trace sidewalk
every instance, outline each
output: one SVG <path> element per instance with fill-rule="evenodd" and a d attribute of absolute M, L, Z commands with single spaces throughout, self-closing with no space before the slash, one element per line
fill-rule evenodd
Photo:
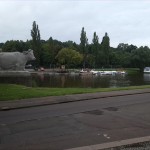
<path fill-rule="evenodd" d="M 142 137 L 130 139 L 123 140 L 106 143 L 93 145 L 86 146 L 80 147 L 79 147 L 68 149 L 66 150 L 149 150 L 150 148 L 150 136 L 145 136 L 147 137 Z"/>
<path fill-rule="evenodd" d="M 4 111 L 14 109 L 26 108 L 30 107 L 34 107 L 48 105 L 63 103 L 73 102 L 78 101 L 83 101 L 93 99 L 98 99 L 110 97 L 123 96 L 128 95 L 141 94 L 146 93 L 150 93 L 150 88 L 148 89 L 143 89 L 129 90 L 121 91 L 103 92 L 96 93 L 80 94 L 71 95 L 59 96 L 54 96 L 38 98 L 26 99 L 19 100 L 7 101 L 1 101 L 0 104 L 0 111 Z"/>

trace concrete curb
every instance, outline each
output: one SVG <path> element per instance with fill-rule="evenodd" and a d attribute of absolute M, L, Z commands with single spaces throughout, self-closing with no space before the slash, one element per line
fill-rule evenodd
<path fill-rule="evenodd" d="M 38 98 L 26 99 L 11 101 L 1 101 L 0 104 L 0 111 L 6 111 L 14 109 L 18 109 L 25 108 L 35 107 L 49 105 L 65 103 L 71 102 L 82 101 L 94 99 L 99 99 L 111 97 L 124 96 L 138 94 L 150 93 L 150 89 L 139 89 L 135 90 L 127 90 L 121 91 L 103 92 L 96 93 L 80 94 L 70 95 L 60 96 L 56 96 L 46 97 Z"/>
<path fill-rule="evenodd" d="M 101 150 L 111 148 L 119 147 L 121 146 L 134 144 L 139 143 L 146 142 L 150 141 L 150 136 L 146 136 L 146 137 L 135 138 L 131 139 L 116 141 L 107 143 L 92 145 L 80 147 L 68 149 L 66 150 Z"/>

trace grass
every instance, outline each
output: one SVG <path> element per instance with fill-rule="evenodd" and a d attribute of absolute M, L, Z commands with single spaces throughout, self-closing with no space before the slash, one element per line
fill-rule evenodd
<path fill-rule="evenodd" d="M 104 92 L 115 91 L 126 90 L 141 89 L 150 88 L 150 85 L 138 86 L 123 87 L 119 88 L 42 88 L 28 87 L 20 85 L 8 84 L 0 84 L 0 101 L 13 100 L 19 100 L 29 98 L 43 97 L 50 96 L 59 96 L 63 95 L 78 94 L 87 93 Z"/>
<path fill-rule="evenodd" d="M 125 68 L 125 70 L 127 73 L 128 74 L 136 74 L 140 72 L 140 69 L 138 68 Z"/>

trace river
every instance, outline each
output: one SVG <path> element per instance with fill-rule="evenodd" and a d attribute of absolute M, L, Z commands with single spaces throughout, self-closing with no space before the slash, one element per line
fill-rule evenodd
<path fill-rule="evenodd" d="M 30 77 L 0 77 L 0 83 L 7 83 L 16 84 L 20 84 L 32 87 L 59 87 L 64 88 L 68 87 L 85 88 L 99 88 L 118 87 L 123 87 L 139 85 L 146 85 L 150 84 L 150 74 L 143 74 L 139 73 L 130 75 L 126 74 L 127 75 L 105 75 L 101 76 L 91 75 L 79 75 L 78 73 L 66 74 L 57 74 L 59 73 L 51 74 L 47 74 L 43 72 L 39 72 L 35 74 L 30 75 L 32 76 Z"/>

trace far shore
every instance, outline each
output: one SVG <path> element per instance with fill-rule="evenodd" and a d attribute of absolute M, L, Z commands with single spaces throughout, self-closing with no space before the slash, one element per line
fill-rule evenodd
<path fill-rule="evenodd" d="M 80 75 L 78 74 L 82 75 L 81 71 L 84 70 L 88 71 L 87 72 L 86 75 L 90 75 L 94 74 L 90 71 L 119 71 L 117 72 L 121 71 L 125 72 L 127 74 L 135 74 L 141 71 L 137 68 L 106 68 L 92 69 L 88 68 L 84 69 L 67 69 L 53 68 L 49 68 L 39 67 L 37 70 L 33 69 L 26 69 L 26 71 L 28 71 L 33 74 L 55 74 L 55 75 L 59 74 L 57 75 L 62 74 L 73 74 Z"/>

